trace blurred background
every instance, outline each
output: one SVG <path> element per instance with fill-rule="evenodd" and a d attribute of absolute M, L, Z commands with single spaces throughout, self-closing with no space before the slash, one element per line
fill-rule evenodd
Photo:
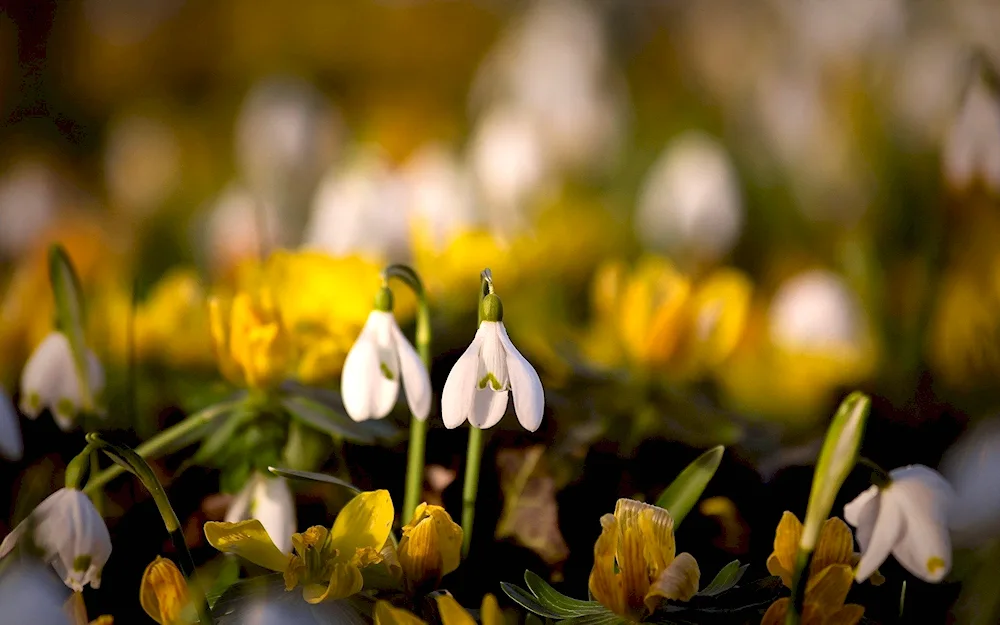
<path fill-rule="evenodd" d="M 280 248 L 314 249 L 350 262 L 311 287 L 340 306 L 327 367 L 306 381 L 332 381 L 370 306 L 369 266 L 402 261 L 417 267 L 434 299 L 437 387 L 471 336 L 479 269 L 492 268 L 513 339 L 544 374 L 549 407 L 542 435 L 591 467 L 625 462 L 608 493 L 665 486 L 673 473 L 648 467 L 650 439 L 664 440 L 679 469 L 702 447 L 719 442 L 735 446 L 738 468 L 770 483 L 815 457 L 819 435 L 845 391 L 858 387 L 876 397 L 864 453 L 888 467 L 918 462 L 935 466 L 967 429 L 991 426 L 1000 398 L 1000 16 L 996 1 L 810 0 L 714 0 L 657 2 L 345 0 L 339 1 L 5 0 L 0 11 L 0 384 L 15 390 L 23 362 L 52 325 L 44 256 L 48 242 L 62 241 L 76 263 L 89 299 L 89 338 L 110 369 L 127 370 L 125 326 L 134 314 L 137 357 L 150 381 L 139 380 L 139 422 L 109 411 L 112 424 L 146 438 L 192 399 L 190 379 L 216 377 L 203 296 L 236 280 L 242 264 Z M 572 485 L 561 504 L 586 498 L 580 475 L 560 472 L 553 461 L 556 486 Z M 767 548 L 783 502 L 768 509 L 758 543 Z M 805 501 L 809 472 L 787 476 L 791 496 Z M 597 530 L 588 525 L 578 555 L 582 569 Z M 430 453 L 447 468 L 461 448 L 437 453 L 433 431 Z M 109 379 L 109 405 L 128 390 Z"/>

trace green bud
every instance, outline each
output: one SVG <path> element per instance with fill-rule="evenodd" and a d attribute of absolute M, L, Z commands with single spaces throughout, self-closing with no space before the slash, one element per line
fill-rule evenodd
<path fill-rule="evenodd" d="M 392 312 L 394 304 L 394 300 L 392 292 L 387 286 L 382 286 L 375 298 L 375 303 L 374 305 L 376 310 L 384 312 Z"/>
<path fill-rule="evenodd" d="M 503 320 L 503 307 L 500 299 L 495 293 L 490 293 L 483 298 L 481 304 L 481 316 L 483 321 L 499 322 Z"/>

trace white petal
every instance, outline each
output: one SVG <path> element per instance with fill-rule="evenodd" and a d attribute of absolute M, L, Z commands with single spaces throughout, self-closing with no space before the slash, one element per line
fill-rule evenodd
<path fill-rule="evenodd" d="M 358 422 L 373 418 L 383 418 L 391 410 L 398 396 L 399 382 L 398 359 L 392 349 L 391 330 L 387 324 L 392 321 L 391 314 L 372 310 L 357 340 L 346 357 L 341 380 L 342 397 L 347 411 L 351 418 Z"/>
<path fill-rule="evenodd" d="M 373 390 L 374 394 L 375 418 L 383 418 L 391 411 L 395 404 L 399 395 L 400 377 L 399 357 L 396 351 L 392 328 L 396 323 L 392 313 L 374 310 L 370 313 L 369 320 L 372 336 L 377 347 L 378 359 L 378 382 Z"/>
<path fill-rule="evenodd" d="M 229 523 L 234 523 L 245 520 L 250 519 L 250 507 L 254 489 L 256 482 L 256 473 L 249 478 L 241 489 L 233 498 L 227 510 L 223 521 Z"/>
<path fill-rule="evenodd" d="M 276 546 L 284 552 L 290 554 L 292 550 L 291 536 L 298 530 L 295 515 L 295 506 L 292 494 L 285 479 L 278 477 L 272 478 L 258 474 L 251 507 L 250 516 L 259 520 Z"/>
<path fill-rule="evenodd" d="M 93 351 L 88 349 L 87 352 L 88 378 L 90 386 L 91 394 L 96 403 L 98 397 L 103 394 L 106 382 L 104 369 L 97 356 Z"/>
<path fill-rule="evenodd" d="M 450 372 L 443 388 L 441 404 L 442 419 L 446 427 L 450 429 L 457 427 L 467 420 L 472 410 L 474 402 L 479 364 L 479 352 L 486 330 L 481 324 L 471 344 L 457 361 Z"/>
<path fill-rule="evenodd" d="M 863 511 L 879 494 L 879 488 L 876 486 L 871 486 L 860 494 L 853 500 L 844 506 L 844 519 L 851 525 L 855 527 L 859 527 L 861 520 Z"/>
<path fill-rule="evenodd" d="M 955 497 L 950 485 L 939 473 L 921 464 L 891 471 L 890 477 L 894 480 L 883 495 L 902 511 L 904 519 L 904 531 L 893 552 L 899 562 L 914 575 L 928 582 L 938 582 L 950 571 L 952 551 L 947 522 L 947 514 Z"/>
<path fill-rule="evenodd" d="M 110 536 L 102 518 L 86 495 L 75 489 L 64 488 L 59 490 L 40 504 L 33 513 L 37 520 L 35 539 L 49 554 L 49 558 L 68 586 L 76 590 L 89 583 L 94 588 L 100 586 L 100 575 L 111 553 Z M 82 569 L 77 568 L 78 559 L 82 556 L 89 556 L 89 566 Z"/>
<path fill-rule="evenodd" d="M 431 406 L 432 392 L 431 384 L 428 372 L 416 351 L 403 334 L 398 325 L 393 320 L 392 329 L 394 342 L 399 360 L 402 380 L 407 402 L 413 415 L 421 421 L 425 421 L 429 414 Z"/>
<path fill-rule="evenodd" d="M 857 567 L 855 577 L 858 583 L 868 579 L 874 572 L 886 559 L 896 545 L 904 530 L 904 522 L 901 509 L 881 495 L 877 498 L 878 512 L 868 545 L 864 550 L 860 561 Z"/>
<path fill-rule="evenodd" d="M 539 376 L 533 367 L 520 353 L 511 342 L 502 321 L 499 325 L 499 337 L 507 355 L 507 365 L 516 416 L 523 427 L 532 432 L 538 429 L 542 420 L 544 409 L 544 392 Z"/>
<path fill-rule="evenodd" d="M 66 378 L 70 376 L 75 377 L 68 339 L 61 332 L 52 332 L 37 346 L 24 367 L 21 378 L 21 411 L 31 418 L 36 418 L 44 408 L 55 405 L 58 398 L 59 390 L 67 384 Z"/>
<path fill-rule="evenodd" d="M 470 424 L 481 429 L 487 429 L 497 424 L 505 414 L 508 403 L 509 391 L 496 391 L 488 389 L 476 389 L 473 407 L 469 417 Z"/>
<path fill-rule="evenodd" d="M 501 341 L 500 334 L 502 323 L 485 321 L 481 323 L 480 330 L 484 331 L 483 343 L 480 352 L 480 360 L 477 375 L 477 389 L 490 388 L 495 391 L 504 391 L 509 390 L 509 379 L 506 352 Z"/>
<path fill-rule="evenodd" d="M 877 486 L 872 486 L 846 505 L 844 509 L 844 516 L 846 521 L 856 528 L 855 534 L 862 551 L 867 548 L 873 531 L 880 507 L 880 492 Z"/>
<path fill-rule="evenodd" d="M 23 454 L 23 442 L 17 413 L 2 386 L 0 388 L 0 457 L 13 461 L 19 461 Z"/>

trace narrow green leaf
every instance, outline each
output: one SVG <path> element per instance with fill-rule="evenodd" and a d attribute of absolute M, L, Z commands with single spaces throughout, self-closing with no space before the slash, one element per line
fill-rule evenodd
<path fill-rule="evenodd" d="M 736 585 L 745 573 L 749 565 L 740 566 L 739 560 L 734 560 L 721 569 L 715 577 L 698 595 L 711 597 L 722 593 L 730 589 Z"/>
<path fill-rule="evenodd" d="M 560 619 L 562 617 L 540 604 L 532 594 L 516 585 L 501 581 L 500 585 L 502 590 L 514 601 L 530 612 L 534 613 L 547 618 Z"/>
<path fill-rule="evenodd" d="M 268 471 L 275 475 L 286 478 L 325 483 L 337 485 L 356 493 L 363 492 L 358 487 L 348 482 L 329 475 L 319 473 L 276 467 L 268 467 Z"/>
<path fill-rule="evenodd" d="M 377 438 L 376 434 L 369 428 L 360 423 L 356 423 L 348 417 L 319 402 L 300 396 L 291 397 L 286 396 L 281 399 L 281 403 L 291 416 L 320 431 L 332 436 L 363 444 L 372 444 L 376 442 Z"/>
<path fill-rule="evenodd" d="M 669 511 L 674 522 L 675 530 L 698 501 L 707 485 L 714 475 L 720 464 L 725 448 L 721 445 L 713 448 L 702 454 L 684 469 L 664 492 L 657 498 L 656 505 Z"/>
<path fill-rule="evenodd" d="M 217 429 L 206 437 L 196 452 L 185 464 L 185 468 L 190 465 L 196 466 L 208 463 L 218 456 L 234 437 L 239 429 L 246 425 L 256 414 L 250 410 L 238 408 L 225 416 Z"/>
<path fill-rule="evenodd" d="M 74 367 L 79 383 L 82 410 L 86 413 L 93 412 L 95 406 L 90 387 L 89 371 L 86 354 L 87 350 L 84 333 L 85 323 L 82 293 L 79 280 L 69 257 L 61 245 L 55 242 L 49 249 L 49 275 L 55 306 L 57 328 L 66 336 L 70 346 Z"/>
<path fill-rule="evenodd" d="M 535 573 L 528 570 L 525 573 L 525 581 L 529 589 L 543 606 L 565 618 L 607 611 L 599 602 L 580 600 L 566 596 L 556 590 Z"/>

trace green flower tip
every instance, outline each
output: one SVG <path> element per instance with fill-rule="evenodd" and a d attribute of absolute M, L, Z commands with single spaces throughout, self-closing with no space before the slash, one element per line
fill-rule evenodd
<path fill-rule="evenodd" d="M 503 320 L 503 306 L 499 297 L 495 293 L 490 293 L 484 297 L 481 303 L 482 317 L 482 321 L 499 322 Z"/>
<path fill-rule="evenodd" d="M 384 312 L 390 312 L 393 310 L 394 302 L 392 291 L 386 286 L 382 286 L 375 298 L 375 309 Z"/>
<path fill-rule="evenodd" d="M 79 572 L 84 572 L 88 570 L 92 562 L 92 557 L 88 554 L 81 554 L 74 559 L 73 563 L 73 567 L 74 571 Z"/>

